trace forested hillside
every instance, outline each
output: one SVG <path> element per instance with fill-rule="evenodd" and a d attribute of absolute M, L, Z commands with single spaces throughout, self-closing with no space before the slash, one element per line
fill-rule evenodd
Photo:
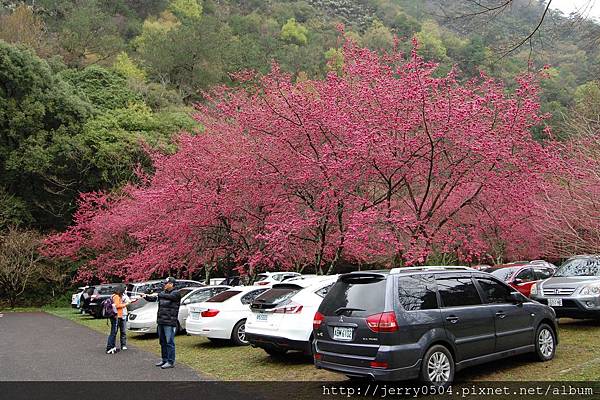
<path fill-rule="evenodd" d="M 347 35 L 366 47 L 381 50 L 392 50 L 398 37 L 398 47 L 409 52 L 411 37 L 419 39 L 419 51 L 425 58 L 440 62 L 440 75 L 456 65 L 464 80 L 483 71 L 508 81 L 527 68 L 531 60 L 533 68 L 551 65 L 542 96 L 543 110 L 554 113 L 551 122 L 556 134 L 569 135 L 561 123 L 566 112 L 585 92 L 586 83 L 600 72 L 600 52 L 588 36 L 594 26 L 590 22 L 573 26 L 568 18 L 553 11 L 532 42 L 506 55 L 505 50 L 529 33 L 538 22 L 545 4 L 521 0 L 495 18 L 465 17 L 461 2 L 448 1 L 370 0 L 279 1 L 249 0 L 242 1 L 190 0 L 87 0 L 19 2 L 5 0 L 0 14 L 0 32 L 2 61 L 3 109 L 0 119 L 2 134 L 0 158 L 0 227 L 16 224 L 47 230 L 67 227 L 79 192 L 115 188 L 130 180 L 136 164 L 145 165 L 140 143 L 167 148 L 171 134 L 182 129 L 193 130 L 188 108 L 194 101 L 202 101 L 202 91 L 218 83 L 232 84 L 232 73 L 248 68 L 267 73 L 273 60 L 299 79 L 320 77 L 343 61 L 340 57 L 340 23 Z"/>

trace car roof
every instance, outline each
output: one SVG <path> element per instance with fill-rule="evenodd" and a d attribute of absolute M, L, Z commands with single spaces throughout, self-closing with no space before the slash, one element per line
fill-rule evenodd
<path fill-rule="evenodd" d="M 378 275 L 382 276 L 389 275 L 411 275 L 415 274 L 436 272 L 439 273 L 453 273 L 462 272 L 466 273 L 481 272 L 465 266 L 416 266 L 414 267 L 406 267 L 394 268 L 387 270 L 375 270 L 355 271 L 340 275 L 340 277 L 362 276 L 366 277 Z"/>

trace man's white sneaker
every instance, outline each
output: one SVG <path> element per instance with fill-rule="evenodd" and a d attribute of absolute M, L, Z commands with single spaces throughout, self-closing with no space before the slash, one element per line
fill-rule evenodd
<path fill-rule="evenodd" d="M 118 350 L 114 347 L 106 351 L 106 354 L 115 354 L 117 351 Z"/>
<path fill-rule="evenodd" d="M 128 350 L 127 346 L 122 346 L 121 349 L 123 351 Z"/>

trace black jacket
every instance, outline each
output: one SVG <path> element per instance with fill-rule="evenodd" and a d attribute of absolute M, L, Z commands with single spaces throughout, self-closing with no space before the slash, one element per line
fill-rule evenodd
<path fill-rule="evenodd" d="M 174 326 L 178 326 L 178 315 L 181 297 L 180 293 L 176 289 L 169 292 L 165 291 L 160 292 L 154 299 L 148 298 L 151 301 L 158 301 L 157 324 L 161 325 Z"/>

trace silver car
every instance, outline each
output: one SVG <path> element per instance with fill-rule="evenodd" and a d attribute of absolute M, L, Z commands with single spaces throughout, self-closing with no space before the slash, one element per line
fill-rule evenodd
<path fill-rule="evenodd" d="M 582 255 L 570 258 L 560 266 L 552 277 L 536 284 L 531 289 L 531 298 L 541 303 L 549 305 L 555 310 L 558 317 L 583 318 L 600 318 L 600 255 Z"/>
<path fill-rule="evenodd" d="M 217 286 L 212 286 L 184 288 L 179 290 L 182 296 L 180 308 L 179 307 L 177 334 L 185 330 L 185 322 L 189 313 L 188 306 L 192 304 L 204 302 L 217 294 L 230 288 L 230 286 L 221 285 Z M 127 329 L 132 332 L 139 333 L 153 333 L 157 332 L 157 322 L 158 302 L 148 302 L 143 306 L 136 309 L 128 314 Z"/>

